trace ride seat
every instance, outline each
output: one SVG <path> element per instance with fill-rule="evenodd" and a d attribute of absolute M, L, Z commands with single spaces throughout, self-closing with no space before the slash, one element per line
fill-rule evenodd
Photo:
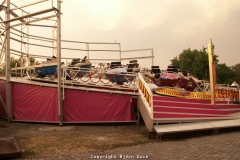
<path fill-rule="evenodd" d="M 111 62 L 110 67 L 110 69 L 118 68 L 122 66 L 121 62 Z"/>
<path fill-rule="evenodd" d="M 129 61 L 129 64 L 127 66 L 127 72 L 133 72 L 133 68 L 138 68 L 139 66 L 139 65 L 137 60 L 133 60 Z"/>
<path fill-rule="evenodd" d="M 182 74 L 187 77 L 187 71 L 186 70 L 182 70 Z"/>
<path fill-rule="evenodd" d="M 178 73 L 178 71 L 177 67 L 173 65 L 169 65 L 167 69 L 168 74 L 169 73 L 174 73 L 172 72 Z"/>
<path fill-rule="evenodd" d="M 158 67 L 160 66 L 151 66 L 151 73 L 156 74 L 160 74 L 161 72 L 160 68 Z"/>

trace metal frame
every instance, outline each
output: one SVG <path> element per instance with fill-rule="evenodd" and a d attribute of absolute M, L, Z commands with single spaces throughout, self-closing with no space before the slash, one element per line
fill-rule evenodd
<path fill-rule="evenodd" d="M 61 1 L 59 0 L 57 2 L 57 33 L 56 38 L 57 42 L 56 46 L 57 44 L 57 57 L 58 67 L 57 71 L 58 69 L 58 74 L 61 75 Z M 63 92 L 62 89 L 62 83 L 61 76 L 58 76 L 58 103 L 59 113 L 60 125 L 62 125 L 63 121 L 63 113 L 62 102 L 63 98 L 62 93 Z"/>
<path fill-rule="evenodd" d="M 1 5 L 1 9 L 6 11 L 6 16 L 4 21 L 0 16 L 1 22 L 0 20 L 1 29 L 5 29 L 1 34 L 2 37 L 5 33 L 5 37 L 2 46 L 0 57 L 1 63 L 5 54 L 5 60 L 6 64 L 5 65 L 6 69 L 5 73 L 6 79 L 6 106 L 7 110 L 10 120 L 12 120 L 12 104 L 11 82 L 10 75 L 11 77 L 10 64 L 10 55 L 13 54 L 9 51 L 13 51 L 19 53 L 20 59 L 21 67 L 23 67 L 23 59 L 26 55 L 26 62 L 25 66 L 29 66 L 29 45 L 33 45 L 29 41 L 31 35 L 29 35 L 29 26 L 48 27 L 58 28 L 57 29 L 56 37 L 53 37 L 52 41 L 57 43 L 56 44 L 59 71 L 61 71 L 61 13 L 61 1 L 57 0 L 57 8 L 54 8 L 53 5 L 48 9 L 37 11 L 33 13 L 28 13 L 21 8 L 23 8 L 45 2 L 50 0 L 39 0 L 19 7 L 10 2 L 12 0 L 3 1 L 3 2 Z M 49 19 L 57 16 L 57 26 L 36 25 L 32 25 L 31 23 Z M 58 97 L 59 112 L 60 124 L 62 124 L 62 94 L 63 93 L 59 92 Z M 18 42 L 21 44 L 20 51 L 16 51 L 10 47 L 10 39 Z M 54 15 L 42 17 L 36 17 L 46 13 L 50 13 L 54 11 Z M 45 37 L 42 37 L 33 36 L 35 39 L 47 41 Z M 61 91 L 61 77 L 58 80 L 58 91 Z M 21 38 L 19 40 L 15 38 L 11 37 L 11 33 Z M 23 15 L 19 16 L 13 11 L 20 11 Z M 11 32 L 11 30 L 15 31 L 20 33 L 20 35 Z M 16 29 L 17 26 L 20 26 L 22 28 L 20 30 Z M 22 69 L 21 71 L 21 76 L 24 74 Z M 11 9 L 11 6 L 13 6 L 16 8 Z M 11 25 L 12 22 L 15 22 L 15 24 Z M 6 3 L 6 7 L 2 5 Z M 16 21 L 21 21 L 17 24 Z M 10 17 L 12 14 L 13 18 Z M 28 75 L 28 70 L 26 72 Z"/>
<path fill-rule="evenodd" d="M 52 55 L 57 57 L 58 73 L 61 73 L 61 60 L 66 59 L 64 60 L 73 59 L 68 57 L 62 57 L 61 51 L 65 50 L 69 50 L 82 52 L 86 53 L 90 61 L 100 61 L 106 62 L 127 60 L 136 59 L 145 59 L 152 58 L 152 66 L 154 57 L 153 53 L 153 49 L 130 50 L 126 51 L 121 51 L 121 43 L 84 42 L 76 41 L 62 40 L 61 37 L 61 0 L 57 0 L 57 8 L 54 8 L 53 5 L 53 0 L 51 0 L 52 4 L 49 8 L 38 11 L 30 13 L 22 9 L 26 7 L 30 7 L 50 0 L 37 0 L 33 2 L 20 6 L 11 3 L 11 0 L 5 0 L 0 6 L 0 11 L 5 11 L 6 15 L 5 19 L 0 16 L 0 30 L 2 31 L 0 34 L 1 43 L 2 48 L 0 54 L 0 65 L 4 58 L 5 55 L 6 69 L 5 73 L 6 75 L 6 106 L 10 121 L 13 120 L 12 113 L 12 103 L 11 82 L 15 82 L 11 77 L 11 73 L 17 74 L 16 69 L 21 70 L 20 77 L 26 75 L 31 76 L 31 68 L 29 65 L 29 57 L 40 58 L 47 58 L 52 56 L 48 56 L 34 54 L 30 54 L 30 46 L 36 46 L 41 47 L 48 48 L 52 49 Z M 63 112 L 62 103 L 64 96 L 64 85 L 66 82 L 62 80 L 62 79 L 59 75 L 57 80 L 58 94 L 58 113 L 60 122 L 59 123 L 61 126 L 63 123 Z M 32 35 L 29 32 L 31 26 L 37 27 L 41 27 L 52 28 L 52 38 L 40 36 Z M 106 59 L 96 59 L 90 55 L 93 52 L 113 52 L 119 54 L 118 58 Z M 138 52 L 140 51 L 149 51 L 151 52 L 149 56 L 141 57 L 123 58 L 123 53 Z M 20 67 L 10 69 L 10 55 L 16 55 L 21 58 L 21 62 Z M 63 43 L 74 43 L 86 45 L 85 49 L 75 48 L 64 48 L 60 45 Z M 106 49 L 90 49 L 93 45 L 116 45 L 117 49 L 108 50 Z M 53 25 L 46 25 L 34 24 L 32 23 L 39 22 L 43 21 L 46 20 L 53 21 L 56 23 Z M 33 43 L 29 40 L 38 40 L 44 42 L 50 42 L 53 44 L 51 46 Z M 11 48 L 10 40 L 14 41 L 20 44 L 20 49 L 18 50 Z M 115 93 L 121 94 L 120 91 L 116 91 Z M 23 62 L 24 58 L 26 61 L 25 65 Z M 2 36 L 4 36 L 4 40 L 1 39 Z M 20 11 L 21 15 L 18 15 Z M 32 84 L 31 80 L 29 83 Z M 65 67 L 65 72 L 67 69 Z M 10 36 L 14 35 L 15 37 Z M 2 5 L 6 4 L 6 6 Z"/>
<path fill-rule="evenodd" d="M 6 58 L 5 57 L 6 63 L 6 105 L 8 110 L 8 114 L 11 121 L 12 117 L 12 98 L 10 78 L 10 72 L 9 74 L 10 70 L 10 20 L 9 22 L 10 18 L 10 0 L 7 0 L 7 4 L 6 17 L 7 21 L 5 26 L 6 30 L 6 45 L 5 43 L 6 49 L 6 54 L 5 52 Z"/>

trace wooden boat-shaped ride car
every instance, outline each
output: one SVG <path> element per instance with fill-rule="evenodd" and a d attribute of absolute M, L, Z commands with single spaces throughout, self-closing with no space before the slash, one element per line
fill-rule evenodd
<path fill-rule="evenodd" d="M 107 70 L 105 74 L 105 78 L 109 80 L 109 82 L 115 83 L 119 85 L 121 85 L 125 82 L 129 82 L 128 81 L 125 77 L 125 74 L 127 74 L 127 70 L 126 67 L 122 67 L 124 66 L 120 63 L 122 62 L 111 62 L 110 65 L 109 69 Z"/>
<path fill-rule="evenodd" d="M 130 73 L 128 72 L 132 72 L 136 73 L 140 71 L 140 67 L 137 60 L 133 60 L 129 61 L 129 64 L 127 64 L 126 68 L 127 66 L 127 72 Z"/>
<path fill-rule="evenodd" d="M 85 56 L 82 60 L 79 58 L 72 59 L 71 64 L 70 62 L 70 66 L 69 64 L 67 70 L 66 80 L 71 80 L 75 78 L 81 78 L 85 76 L 89 71 L 91 68 L 92 64 L 87 58 L 87 56 Z"/>
<path fill-rule="evenodd" d="M 178 69 L 174 67 L 175 68 L 170 68 L 170 65 L 167 70 L 168 71 L 161 71 L 159 67 L 160 66 L 152 66 L 150 71 L 149 76 L 153 81 L 156 85 L 161 86 L 175 87 L 179 81 L 178 70 Z"/>
<path fill-rule="evenodd" d="M 37 65 L 31 67 L 34 67 L 34 70 L 37 75 L 37 77 L 42 78 L 44 78 L 46 76 L 52 76 L 54 77 L 57 73 L 57 59 L 54 55 L 52 58 L 47 58 L 47 61 L 39 64 L 35 64 Z"/>
<path fill-rule="evenodd" d="M 178 73 L 178 74 L 180 78 L 180 79 L 177 85 L 178 88 L 183 88 L 187 91 L 191 91 L 191 92 L 199 86 L 200 86 L 202 82 L 195 77 L 193 76 L 189 73 L 186 72 L 188 71 L 182 71 Z"/>

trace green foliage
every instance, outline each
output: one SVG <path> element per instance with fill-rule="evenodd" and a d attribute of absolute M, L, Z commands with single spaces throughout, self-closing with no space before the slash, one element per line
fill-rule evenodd
<path fill-rule="evenodd" d="M 20 59 L 16 59 L 13 57 L 11 57 L 10 60 L 10 68 L 19 67 L 20 67 Z"/>
<path fill-rule="evenodd" d="M 171 61 L 173 66 L 174 65 L 178 67 L 178 68 L 182 70 L 186 70 L 192 74 L 200 79 L 205 80 L 209 80 L 209 68 L 208 53 L 206 52 L 206 48 L 202 47 L 204 48 L 200 50 L 194 50 L 186 49 L 182 51 L 179 55 L 180 56 L 174 57 Z M 239 85 L 240 83 L 240 63 L 235 65 L 231 67 L 228 67 L 225 63 L 221 64 L 218 64 L 218 56 L 214 54 L 213 59 L 214 60 L 216 67 L 216 73 L 217 83 L 222 84 L 230 84 L 234 81 L 236 81 Z"/>
<path fill-rule="evenodd" d="M 202 47 L 204 48 L 201 50 L 191 50 L 190 48 L 188 49 L 183 50 L 182 53 L 180 53 L 178 57 L 173 57 L 175 58 L 171 60 L 173 66 L 174 65 L 178 67 L 178 68 L 182 70 L 186 70 L 192 74 L 200 79 L 207 80 L 209 79 L 209 70 L 208 53 L 206 52 L 206 48 Z M 214 55 L 213 60 L 214 58 L 215 63 L 217 63 L 218 62 L 217 57 L 219 56 Z"/>
<path fill-rule="evenodd" d="M 13 57 L 11 57 L 10 60 L 10 68 L 20 67 L 21 65 L 20 66 L 21 60 L 21 58 L 17 59 L 16 59 Z M 15 73 L 11 73 L 12 78 L 13 77 L 18 76 L 19 78 L 20 74 L 18 74 L 22 72 L 19 70 L 16 71 L 12 71 Z"/>
<path fill-rule="evenodd" d="M 234 71 L 236 75 L 235 80 L 239 85 L 240 83 L 240 63 L 237 64 L 233 66 L 232 67 L 233 72 Z"/>
<path fill-rule="evenodd" d="M 27 58 L 21 58 L 21 57 L 18 59 L 17 59 L 14 57 L 10 57 L 10 68 L 20 67 L 22 62 L 22 64 L 25 64 L 27 60 Z M 31 57 L 29 59 L 29 65 L 31 65 L 35 64 L 36 61 L 35 58 Z M 12 74 L 10 75 L 15 77 L 16 75 L 19 76 L 21 75 L 19 73 L 22 71 L 18 70 L 16 71 L 14 71 L 11 73 Z M 2 68 L 3 68 L 0 72 L 0 74 L 5 74 L 5 68 L 6 70 L 5 65 L 5 63 Z M 17 72 L 17 75 L 16 73 Z"/>
<path fill-rule="evenodd" d="M 35 62 L 37 62 L 35 58 L 31 57 L 30 56 L 29 61 L 30 65 L 29 63 L 30 66 L 35 64 Z"/>
<path fill-rule="evenodd" d="M 216 67 L 216 71 L 217 83 L 222 84 L 228 84 L 232 85 L 230 84 L 235 80 L 236 74 L 234 71 L 235 70 L 233 70 L 224 63 L 222 64 L 218 64 Z"/>

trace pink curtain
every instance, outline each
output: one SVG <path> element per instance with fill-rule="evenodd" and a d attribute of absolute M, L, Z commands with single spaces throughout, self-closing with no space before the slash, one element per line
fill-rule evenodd
<path fill-rule="evenodd" d="M 13 115 L 16 120 L 40 121 L 57 122 L 59 121 L 58 114 L 58 95 L 57 88 L 32 85 L 14 83 L 12 86 L 12 101 Z"/>
<path fill-rule="evenodd" d="M 6 81 L 0 80 L 0 94 L 2 98 L 5 105 L 6 107 Z M 7 115 L 6 111 L 5 110 L 4 106 L 0 100 L 0 117 L 4 118 L 8 118 Z"/>
<path fill-rule="evenodd" d="M 116 121 L 131 121 L 132 119 L 132 105 L 131 107 L 132 100 L 131 96 L 125 95 L 120 95 L 107 93 L 95 92 L 90 92 L 75 90 L 70 90 L 66 89 L 65 92 L 65 99 L 63 102 L 64 121 L 69 122 L 94 122 L 109 121 L 107 122 Z"/>

